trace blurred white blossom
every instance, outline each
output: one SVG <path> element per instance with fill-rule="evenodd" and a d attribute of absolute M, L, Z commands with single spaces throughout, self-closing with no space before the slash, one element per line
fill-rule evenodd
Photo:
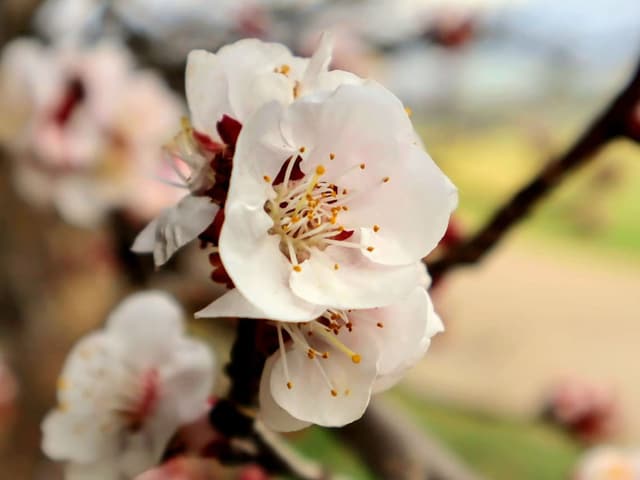
<path fill-rule="evenodd" d="M 111 313 L 103 330 L 89 334 L 78 342 L 69 355 L 58 382 L 58 405 L 43 422 L 43 450 L 52 459 L 67 462 L 66 477 L 75 480 L 118 480 L 123 477 L 130 478 L 149 468 L 159 461 L 169 439 L 179 426 L 194 420 L 206 411 L 208 398 L 213 382 L 213 357 L 204 344 L 185 336 L 181 309 L 171 297 L 159 291 L 150 291 L 128 297 Z"/>
<path fill-rule="evenodd" d="M 27 199 L 38 205 L 55 205 L 63 217 L 69 222 L 83 226 L 96 226 L 112 209 L 124 209 L 144 220 L 152 217 L 176 198 L 176 190 L 155 180 L 162 174 L 160 145 L 174 133 L 181 110 L 178 100 L 154 73 L 136 70 L 127 51 L 116 43 L 104 42 L 93 47 L 80 49 L 69 45 L 54 47 L 43 46 L 34 40 L 18 39 L 5 48 L 0 67 L 0 97 L 4 110 L 0 125 L 0 141 L 14 157 L 16 186 Z"/>

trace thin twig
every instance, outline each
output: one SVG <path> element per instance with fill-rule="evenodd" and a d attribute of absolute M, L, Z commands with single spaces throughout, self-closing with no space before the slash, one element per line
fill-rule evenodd
<path fill-rule="evenodd" d="M 498 210 L 487 224 L 468 240 L 446 251 L 443 256 L 433 262 L 427 262 L 433 279 L 439 278 L 454 267 L 478 262 L 499 242 L 512 227 L 525 218 L 535 205 L 543 199 L 571 173 L 591 160 L 600 149 L 612 140 L 619 137 L 628 137 L 638 141 L 640 134 L 634 114 L 640 101 L 640 62 L 630 82 L 610 105 L 564 154 L 548 164 L 536 177 L 519 191 L 502 207 Z"/>

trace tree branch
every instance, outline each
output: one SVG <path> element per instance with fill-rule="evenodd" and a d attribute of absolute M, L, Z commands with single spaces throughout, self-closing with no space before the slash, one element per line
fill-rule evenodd
<path fill-rule="evenodd" d="M 408 417 L 382 400 L 378 399 L 371 403 L 362 419 L 337 430 L 337 434 L 343 438 L 381 480 L 480 480 L 478 476 L 470 471 L 448 450 L 423 430 L 418 428 Z"/>
<path fill-rule="evenodd" d="M 468 240 L 444 252 L 443 256 L 432 262 L 427 262 L 432 278 L 437 279 L 456 266 L 475 263 L 482 259 L 504 236 L 510 229 L 527 216 L 534 206 L 542 200 L 572 172 L 592 159 L 599 150 L 614 138 L 626 137 L 636 140 L 640 139 L 640 121 L 637 117 L 637 109 L 640 102 L 640 62 L 630 82 L 607 108 L 571 147 L 568 151 L 547 165 L 530 183 L 526 185 L 498 210 L 487 224 Z"/>

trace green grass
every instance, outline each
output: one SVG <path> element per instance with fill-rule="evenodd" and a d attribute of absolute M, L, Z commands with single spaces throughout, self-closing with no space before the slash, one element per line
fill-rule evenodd
<path fill-rule="evenodd" d="M 342 474 L 353 480 L 372 480 L 374 477 L 352 452 L 337 441 L 330 430 L 317 427 L 311 427 L 302 432 L 291 435 L 290 439 L 295 447 L 303 454 L 309 458 L 331 469 L 332 473 Z"/>
<path fill-rule="evenodd" d="M 432 433 L 477 471 L 492 480 L 562 480 L 566 479 L 579 454 L 580 449 L 572 440 L 548 425 L 500 418 L 455 408 L 414 396 L 405 392 L 396 392 L 391 397 L 400 406 L 407 409 L 421 426 Z"/>
<path fill-rule="evenodd" d="M 388 395 L 389 399 L 400 408 L 404 409 L 414 418 L 418 425 L 431 433 L 460 456 L 470 467 L 490 480 L 566 480 L 581 450 L 572 440 L 548 425 L 495 417 L 449 406 L 402 391 L 396 391 Z M 319 462 L 330 466 L 336 472 L 345 474 L 356 480 L 370 480 L 374 478 L 347 449 L 339 445 L 329 430 L 313 428 L 291 438 L 300 451 Z"/>

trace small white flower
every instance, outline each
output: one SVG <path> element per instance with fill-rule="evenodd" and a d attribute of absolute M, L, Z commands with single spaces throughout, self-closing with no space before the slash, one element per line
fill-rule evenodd
<path fill-rule="evenodd" d="M 303 97 L 287 107 L 274 103 L 267 105 L 246 122 L 238 141 L 219 245 L 222 263 L 238 291 L 233 290 L 197 314 L 202 317 L 243 316 L 288 321 L 305 321 L 313 319 L 329 308 L 369 308 L 388 305 L 408 295 L 417 283 L 419 272 L 414 265 L 435 247 L 446 229 L 450 215 L 457 203 L 457 191 L 420 145 L 408 116 L 397 98 L 377 84 L 371 82 L 363 85 L 344 85 L 332 93 Z"/>
<path fill-rule="evenodd" d="M 43 450 L 52 459 L 68 462 L 67 479 L 116 480 L 133 477 L 156 463 L 160 458 L 170 437 L 180 425 L 192 421 L 205 412 L 213 378 L 213 357 L 204 344 L 185 337 L 181 310 L 174 300 L 163 292 L 151 291 L 130 296 L 111 313 L 104 330 L 89 335 L 79 341 L 69 355 L 58 383 L 58 406 L 43 422 Z"/>
<path fill-rule="evenodd" d="M 166 210 L 141 232 L 132 248 L 139 253 L 153 252 L 156 265 L 164 264 L 177 250 L 203 233 L 211 224 L 225 200 L 236 141 L 243 123 L 265 104 L 274 101 L 287 105 L 299 97 L 318 91 L 331 91 L 341 84 L 361 82 L 357 77 L 347 72 L 327 70 L 331 59 L 331 39 L 324 35 L 319 46 L 311 59 L 294 57 L 285 46 L 253 39 L 245 39 L 224 47 L 215 54 L 200 50 L 189 53 L 186 71 L 186 92 L 189 106 L 191 123 L 186 122 L 181 131 L 167 148 L 169 157 L 189 194 L 173 207 Z M 187 173 L 180 168 L 187 166 Z"/>
<path fill-rule="evenodd" d="M 261 418 L 268 427 L 280 431 L 298 430 L 310 424 L 332 427 L 341 426 L 361 418 L 369 402 L 371 394 L 387 389 L 397 382 L 408 368 L 415 364 L 428 349 L 432 336 L 444 329 L 434 310 L 427 292 L 418 286 L 408 297 L 391 306 L 361 310 L 328 309 L 318 319 L 307 323 L 276 323 L 280 347 L 267 361 L 262 375 L 260 389 L 260 406 Z"/>

